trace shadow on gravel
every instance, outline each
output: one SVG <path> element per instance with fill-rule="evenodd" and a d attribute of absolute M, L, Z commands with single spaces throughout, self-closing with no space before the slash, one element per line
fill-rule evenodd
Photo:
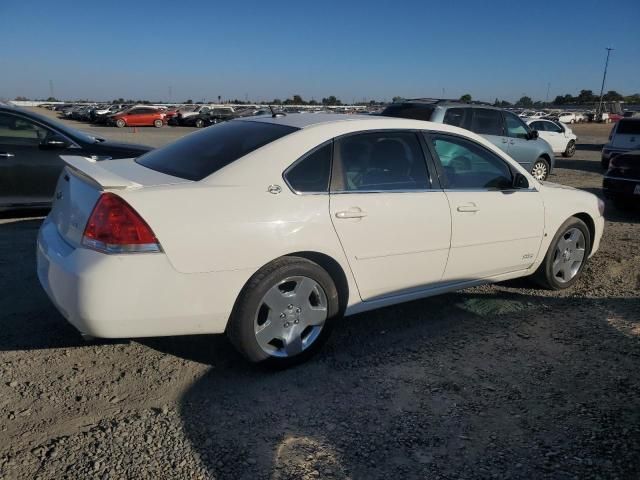
<path fill-rule="evenodd" d="M 605 144 L 593 143 L 584 143 L 580 144 L 576 144 L 576 150 L 594 151 L 601 152 L 604 145 Z"/>
<path fill-rule="evenodd" d="M 493 291 L 487 294 L 457 293 L 370 312 L 345 319 L 320 355 L 308 363 L 286 371 L 272 372 L 246 364 L 220 336 L 194 339 L 163 339 L 144 343 L 160 350 L 213 365 L 210 371 L 183 395 L 180 408 L 186 434 L 211 476 L 220 479 L 368 478 L 528 478 L 637 478 L 640 466 L 640 376 L 636 365 L 640 357 L 640 300 L 636 298 L 603 299 L 557 298 Z"/>
<path fill-rule="evenodd" d="M 599 174 L 604 174 L 605 169 L 602 169 L 599 161 L 595 161 L 575 159 L 561 159 L 561 157 L 557 157 L 555 167 L 557 168 L 574 170 L 587 172 Z"/>
<path fill-rule="evenodd" d="M 36 274 L 35 241 L 42 219 L 13 219 L 8 223 L 0 223 L 0 306 L 0 310 L 3 314 L 0 326 L 0 351 L 82 346 L 87 346 L 76 330 L 72 328 L 53 306 L 40 286 Z M 15 218 L 16 214 L 4 212 L 4 217 L 10 219 Z M 43 211 L 34 211 L 29 213 L 42 215 Z M 27 215 L 23 211 L 19 215 Z"/>

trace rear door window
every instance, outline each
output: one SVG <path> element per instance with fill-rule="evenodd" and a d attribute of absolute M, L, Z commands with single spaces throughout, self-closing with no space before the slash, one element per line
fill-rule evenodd
<path fill-rule="evenodd" d="M 199 132 L 191 134 L 164 147 L 151 151 L 137 159 L 136 162 L 150 169 L 181 178 L 197 181 L 206 177 L 238 159 L 267 144 L 298 130 L 294 127 L 263 122 L 245 121 L 231 121 L 209 127 Z"/>
<path fill-rule="evenodd" d="M 640 121 L 628 120 L 620 120 L 617 127 L 616 134 L 623 134 L 640 135 Z"/>
<path fill-rule="evenodd" d="M 431 188 L 425 158 L 417 136 L 414 132 L 377 132 L 351 135 L 335 140 L 334 166 L 331 192 L 351 191 L 374 192 L 421 190 Z"/>
<path fill-rule="evenodd" d="M 501 112 L 497 110 L 478 108 L 474 108 L 473 111 L 472 131 L 478 134 L 500 136 L 504 136 L 503 122 Z"/>

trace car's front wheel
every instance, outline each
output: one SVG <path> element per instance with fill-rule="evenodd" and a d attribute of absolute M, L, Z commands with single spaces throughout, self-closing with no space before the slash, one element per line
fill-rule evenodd
<path fill-rule="evenodd" d="M 126 126 L 126 122 L 122 119 L 118 119 L 115 123 L 118 128 L 122 128 Z"/>
<path fill-rule="evenodd" d="M 575 153 L 576 149 L 576 145 L 574 140 L 570 140 L 566 148 L 562 155 L 565 157 L 572 157 Z"/>
<path fill-rule="evenodd" d="M 534 164 L 531 170 L 531 174 L 537 180 L 542 181 L 547 179 L 549 171 L 549 164 L 545 158 L 539 157 Z"/>
<path fill-rule="evenodd" d="M 228 337 L 235 347 L 251 362 L 265 362 L 277 367 L 289 366 L 305 360 L 315 353 L 329 336 L 332 324 L 339 311 L 338 292 L 330 275 L 318 264 L 301 257 L 283 257 L 265 266 L 252 276 L 239 295 L 227 328 Z"/>
<path fill-rule="evenodd" d="M 572 286 L 578 279 L 586 263 L 591 246 L 591 239 L 589 230 L 583 221 L 575 217 L 571 217 L 559 229 L 552 241 L 545 258 L 532 278 L 540 285 L 551 290 L 560 290 Z"/>
<path fill-rule="evenodd" d="M 155 119 L 157 120 L 154 120 L 154 126 L 157 128 L 161 128 L 163 125 L 163 121 L 159 119 Z"/>

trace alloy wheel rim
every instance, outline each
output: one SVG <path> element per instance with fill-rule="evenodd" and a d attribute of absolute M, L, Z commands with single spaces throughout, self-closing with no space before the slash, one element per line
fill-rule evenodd
<path fill-rule="evenodd" d="M 569 154 L 573 154 L 575 152 L 576 148 L 575 143 L 571 143 L 569 146 L 568 151 Z"/>
<path fill-rule="evenodd" d="M 328 313 L 328 303 L 325 291 L 315 280 L 304 276 L 294 276 L 285 278 L 270 288 L 265 294 L 260 302 L 254 318 L 254 333 L 258 344 L 262 350 L 270 356 L 279 357 L 291 357 L 301 353 L 312 345 L 318 338 L 325 324 Z"/>
<path fill-rule="evenodd" d="M 536 180 L 543 180 L 546 178 L 547 174 L 547 168 L 545 163 L 543 162 L 536 162 L 532 170 L 532 174 Z"/>
<path fill-rule="evenodd" d="M 552 272 L 555 279 L 560 283 L 566 283 L 573 279 L 579 271 L 584 261 L 586 242 L 585 237 L 581 230 L 575 227 L 566 231 L 559 239 L 556 245 L 552 267 Z"/>

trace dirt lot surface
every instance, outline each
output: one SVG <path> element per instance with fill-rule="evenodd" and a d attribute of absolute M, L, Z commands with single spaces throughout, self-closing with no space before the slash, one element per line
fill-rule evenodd
<path fill-rule="evenodd" d="M 640 471 L 640 212 L 619 212 L 608 206 L 606 228 L 601 248 L 588 265 L 581 281 L 569 291 L 555 293 L 533 289 L 524 281 L 478 288 L 345 318 L 318 358 L 288 371 L 270 372 L 247 364 L 233 350 L 222 335 L 85 343 L 54 309 L 37 283 L 34 264 L 35 239 L 40 220 L 3 217 L 0 233 L 0 478 L 192 479 L 462 479 L 491 478 L 534 479 L 639 479 Z M 553 180 L 600 194 L 599 150 L 608 133 L 608 125 L 575 126 L 580 142 L 574 159 L 560 159 Z M 179 129 L 153 130 L 136 134 L 103 128 L 104 135 L 138 135 L 142 144 L 185 132 Z"/>

